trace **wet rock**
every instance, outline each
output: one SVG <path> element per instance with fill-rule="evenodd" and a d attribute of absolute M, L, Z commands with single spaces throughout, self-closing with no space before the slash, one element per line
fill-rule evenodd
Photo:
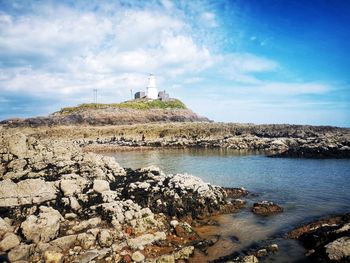
<path fill-rule="evenodd" d="M 49 207 L 41 206 L 40 208 L 40 212 L 39 216 L 31 215 L 21 224 L 21 230 L 26 240 L 31 241 L 35 243 L 42 242 L 47 242 L 53 239 L 57 236 L 60 226 L 60 222 L 62 218 L 59 212 L 54 209 Z"/>
<path fill-rule="evenodd" d="M 205 253 L 206 253 L 207 249 L 212 246 L 219 240 L 220 236 L 218 235 L 215 236 L 209 239 L 202 240 L 198 242 L 195 244 L 195 248 L 200 250 Z"/>
<path fill-rule="evenodd" d="M 292 238 L 298 239 L 308 251 L 307 256 L 312 260 L 316 262 L 347 262 L 350 257 L 350 240 L 349 236 L 350 232 L 348 225 L 350 222 L 350 214 L 344 214 L 346 215 L 339 216 L 318 220 L 300 227 L 290 232 L 288 235 Z"/>
<path fill-rule="evenodd" d="M 244 263 L 255 263 L 259 262 L 258 258 L 253 255 L 248 255 L 250 256 L 245 256 L 239 260 L 235 262 Z"/>
<path fill-rule="evenodd" d="M 252 209 L 253 213 L 260 215 L 270 215 L 279 213 L 283 212 L 283 208 L 276 204 L 272 202 L 266 201 L 262 201 L 258 203 L 254 203 L 254 204 Z"/>
<path fill-rule="evenodd" d="M 142 262 L 145 258 L 145 257 L 141 252 L 137 251 L 133 253 L 131 257 L 133 261 L 138 262 Z"/>
<path fill-rule="evenodd" d="M 256 257 L 258 257 L 259 258 L 268 256 L 268 252 L 267 249 L 263 248 L 265 249 L 259 249 L 256 253 Z"/>
<path fill-rule="evenodd" d="M 350 237 L 341 237 L 330 243 L 325 246 L 327 255 L 330 260 L 339 261 L 343 259 L 350 259 Z"/>
<path fill-rule="evenodd" d="M 278 245 L 276 244 L 272 244 L 270 245 L 269 245 L 267 249 L 268 249 L 269 252 L 273 252 L 273 253 L 278 251 L 279 249 Z"/>
<path fill-rule="evenodd" d="M 225 191 L 227 195 L 227 197 L 236 199 L 239 198 L 246 196 L 249 192 L 244 188 L 243 187 L 239 188 L 223 188 Z"/>
<path fill-rule="evenodd" d="M 204 182 L 199 178 L 186 174 L 167 175 L 158 170 L 152 173 L 153 170 L 148 170 L 144 168 L 137 171 L 130 171 L 128 176 L 122 178 L 124 187 L 120 189 L 122 196 L 129 196 L 136 203 L 144 207 L 152 207 L 153 212 L 158 213 L 164 213 L 172 216 L 183 217 L 190 215 L 196 218 L 202 218 L 225 209 L 227 204 L 226 195 L 223 189 Z M 147 181 L 147 186 L 141 182 Z"/>
<path fill-rule="evenodd" d="M 180 237 L 187 238 L 191 238 L 189 237 L 193 236 L 194 232 L 192 228 L 188 223 L 184 222 L 185 223 L 180 223 L 176 225 L 175 230 L 176 235 Z"/>
<path fill-rule="evenodd" d="M 20 238 L 16 235 L 12 233 L 8 233 L 3 236 L 1 241 L 0 244 L 0 251 L 7 251 L 19 245 L 20 243 Z"/>

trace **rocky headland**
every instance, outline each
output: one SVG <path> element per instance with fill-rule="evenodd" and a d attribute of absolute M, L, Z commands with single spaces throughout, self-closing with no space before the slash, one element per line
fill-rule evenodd
<path fill-rule="evenodd" d="M 74 107 L 70 107 L 64 108 L 47 116 L 27 118 L 26 119 L 16 118 L 5 120 L 0 123 L 12 127 L 36 127 L 58 125 L 91 125 L 95 126 L 108 125 L 120 125 L 141 123 L 164 122 L 209 122 L 209 119 L 198 115 L 186 107 L 181 101 L 174 99 L 167 101 L 140 99 L 138 100 L 129 101 L 113 104 L 84 104 Z"/>

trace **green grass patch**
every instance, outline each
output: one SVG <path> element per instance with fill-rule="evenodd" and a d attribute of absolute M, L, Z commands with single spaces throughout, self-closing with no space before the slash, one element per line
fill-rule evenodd
<path fill-rule="evenodd" d="M 134 100 L 111 104 L 98 104 L 93 103 L 87 104 L 83 104 L 73 107 L 67 107 L 60 109 L 60 113 L 64 114 L 68 114 L 78 112 L 85 110 L 96 109 L 119 108 L 124 108 L 141 110 L 156 109 L 185 109 L 187 108 L 184 103 L 177 99 L 173 99 L 168 101 L 154 100 L 137 99 L 139 100 Z"/>

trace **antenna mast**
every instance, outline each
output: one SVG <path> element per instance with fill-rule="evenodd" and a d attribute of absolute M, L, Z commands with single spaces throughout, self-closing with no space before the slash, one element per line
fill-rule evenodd
<path fill-rule="evenodd" d="M 93 103 L 96 104 L 97 104 L 97 89 L 93 89 Z"/>

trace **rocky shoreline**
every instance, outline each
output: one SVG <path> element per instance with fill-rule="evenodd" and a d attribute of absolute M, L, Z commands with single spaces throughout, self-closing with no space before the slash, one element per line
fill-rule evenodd
<path fill-rule="evenodd" d="M 205 183 L 199 178 L 185 174 L 167 175 L 156 167 L 150 167 L 137 170 L 125 170 L 111 158 L 91 153 L 83 153 L 80 148 L 68 142 L 57 141 L 45 142 L 18 133 L 9 135 L 2 135 L 0 142 L 0 215 L 0 249 L 2 259 L 9 262 L 89 262 L 93 260 L 100 262 L 182 262 L 190 257 L 196 247 L 204 248 L 210 244 L 198 236 L 190 224 L 202 224 L 208 216 L 223 213 L 232 213 L 244 206 L 244 201 L 233 198 L 246 194 L 244 189 L 225 189 Z"/>
<path fill-rule="evenodd" d="M 217 241 L 201 239 L 192 226 L 216 223 L 208 220 L 209 216 L 239 211 L 246 203 L 241 199 L 249 193 L 243 188 L 224 188 L 205 183 L 199 178 L 186 174 L 167 175 L 156 167 L 148 167 L 136 170 L 122 168 L 114 159 L 89 152 L 97 146 L 130 148 L 149 147 L 165 147 L 159 140 L 171 143 L 167 138 L 132 140 L 124 138 L 104 137 L 94 139 L 64 139 L 59 137 L 54 141 L 49 133 L 45 138 L 37 134 L 19 133 L 14 129 L 2 129 L 0 135 L 0 260 L 8 262 L 187 262 L 197 250 L 205 253 L 207 247 L 212 245 Z M 213 262 L 258 262 L 259 258 L 264 258 L 279 249 L 274 243 L 242 255 L 231 255 L 214 260 Z M 283 208 L 272 202 L 263 201 L 255 204 L 250 210 L 260 216 L 265 216 L 283 212 Z M 245 135 L 240 137 L 241 148 L 254 146 L 260 149 L 261 145 L 275 145 L 277 150 L 285 147 L 286 143 L 270 143 L 277 138 L 261 138 L 267 144 L 256 144 L 256 135 Z M 194 140 L 182 139 L 181 147 L 198 147 L 198 141 L 205 144 L 199 147 L 224 147 L 224 142 L 232 141 L 231 137 L 221 141 L 215 138 L 204 142 L 199 138 L 193 146 Z M 329 143 L 347 144 L 347 134 L 341 132 L 336 137 L 333 130 L 330 136 L 326 136 Z M 337 248 L 337 239 L 326 239 L 333 243 L 332 251 Z M 324 258 L 324 252 L 312 254 L 318 258 Z M 210 145 L 216 141 L 223 144 Z M 310 140 L 296 138 L 288 140 Z M 347 239 L 342 235 L 346 244 L 348 246 Z M 343 229 L 344 224 L 336 229 Z M 180 143 L 179 139 L 172 142 Z M 247 141 L 248 137 L 255 138 Z M 317 247 L 315 251 L 322 251 Z M 344 232 L 348 234 L 348 228 Z"/>
<path fill-rule="evenodd" d="M 14 128 L 7 125 L 0 126 L 0 130 L 11 133 L 20 132 L 34 137 L 41 140 L 49 140 L 53 138 L 72 141 L 81 147 L 96 152 L 119 150 L 164 148 L 188 148 L 192 147 L 232 149 L 242 151 L 260 151 L 272 157 L 313 158 L 350 158 L 350 129 L 325 126 L 281 125 L 265 125 L 197 122 L 180 122 L 176 123 L 156 123 L 127 125 L 83 126 L 79 125 L 69 126 L 45 126 L 37 128 L 29 127 L 20 127 Z"/>

